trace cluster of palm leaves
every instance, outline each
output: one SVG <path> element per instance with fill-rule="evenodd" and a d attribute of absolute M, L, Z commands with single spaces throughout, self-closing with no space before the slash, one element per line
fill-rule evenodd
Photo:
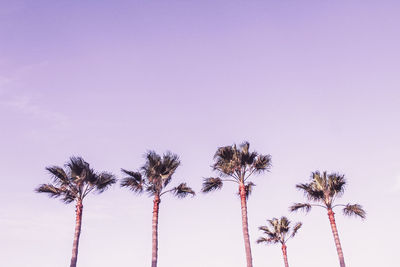
<path fill-rule="evenodd" d="M 271 156 L 249 151 L 250 145 L 247 141 L 239 145 L 226 146 L 218 148 L 214 156 L 214 163 L 211 168 L 219 175 L 204 179 L 201 191 L 206 193 L 223 188 L 223 182 L 232 182 L 237 184 L 241 202 L 242 220 L 242 227 L 246 256 L 247 267 L 253 267 L 248 226 L 247 201 L 255 184 L 250 179 L 253 174 L 260 174 L 271 169 Z M 76 267 L 77 263 L 78 250 L 82 219 L 83 201 L 90 192 L 95 191 L 101 193 L 118 181 L 113 174 L 106 172 L 97 172 L 90 167 L 88 163 L 80 157 L 71 157 L 65 168 L 56 166 L 46 167 L 52 177 L 52 183 L 44 184 L 35 189 L 37 193 L 47 193 L 50 197 L 59 198 L 67 204 L 76 201 L 76 221 L 71 262 L 70 267 Z M 173 175 L 180 164 L 179 157 L 169 151 L 161 156 L 153 151 L 148 151 L 145 157 L 146 161 L 139 171 L 121 170 L 125 177 L 120 182 L 120 187 L 125 187 L 136 193 L 147 192 L 153 199 L 152 238 L 152 267 L 156 267 L 158 258 L 158 222 L 159 206 L 163 195 L 169 193 L 179 198 L 183 198 L 189 195 L 195 196 L 195 192 L 184 182 L 174 187 L 169 187 Z M 344 215 L 354 215 L 365 218 L 365 212 L 359 204 L 335 204 L 334 201 L 343 194 L 346 182 L 343 175 L 322 173 L 316 172 L 312 173 L 311 183 L 295 185 L 299 189 L 303 190 L 310 203 L 296 203 L 290 207 L 290 211 L 304 210 L 308 212 L 313 207 L 321 207 L 327 210 L 338 254 L 341 267 L 345 266 L 344 259 L 334 218 L 333 207 L 343 206 Z M 263 226 L 259 228 L 266 236 L 258 239 L 256 243 L 281 243 L 285 266 L 288 267 L 286 248 L 286 242 L 295 236 L 302 224 L 297 222 L 291 229 L 289 220 L 285 217 L 268 220 L 269 226 Z"/>

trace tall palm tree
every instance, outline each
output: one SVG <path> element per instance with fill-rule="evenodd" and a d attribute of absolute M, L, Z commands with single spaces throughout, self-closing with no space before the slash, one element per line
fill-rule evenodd
<path fill-rule="evenodd" d="M 150 196 L 153 196 L 153 208 L 152 231 L 152 267 L 156 267 L 158 258 L 158 222 L 159 206 L 162 196 L 167 193 L 171 193 L 178 198 L 185 198 L 188 194 L 195 195 L 194 191 L 184 183 L 182 183 L 177 186 L 167 190 L 166 188 L 170 182 L 175 171 L 181 163 L 178 156 L 169 152 L 165 153 L 162 157 L 157 154 L 153 151 L 150 151 L 145 154 L 146 162 L 141 168 L 139 172 L 135 172 L 122 169 L 122 172 L 129 176 L 121 180 L 121 187 L 127 187 L 136 193 L 141 193 L 145 190 Z"/>
<path fill-rule="evenodd" d="M 271 166 L 271 155 L 260 155 L 256 152 L 249 152 L 250 143 L 244 141 L 238 148 L 235 144 L 231 146 L 226 146 L 218 148 L 214 156 L 214 163 L 212 167 L 214 171 L 218 172 L 219 176 L 215 177 L 205 178 L 203 183 L 202 192 L 206 193 L 217 189 L 221 189 L 223 185 L 223 182 L 233 182 L 238 184 L 241 202 L 242 226 L 246 255 L 247 266 L 252 267 L 252 259 L 249 234 L 248 229 L 247 206 L 247 199 L 251 192 L 254 185 L 249 179 L 252 174 L 259 174 L 268 170 Z"/>
<path fill-rule="evenodd" d="M 333 209 L 339 206 L 344 207 L 343 210 L 344 215 L 353 216 L 351 215 L 358 216 L 364 219 L 366 214 L 361 205 L 357 204 L 335 204 L 336 199 L 342 196 L 344 192 L 346 181 L 343 175 L 335 173 L 327 174 L 326 170 L 322 174 L 318 171 L 312 173 L 310 183 L 305 183 L 297 184 L 296 187 L 304 192 L 305 196 L 310 202 L 314 202 L 314 204 L 308 203 L 294 203 L 289 209 L 292 211 L 302 210 L 306 212 L 310 211 L 312 207 L 320 207 L 326 209 L 330 223 L 341 267 L 345 267 L 344 257 L 336 225 Z"/>
<path fill-rule="evenodd" d="M 290 221 L 284 216 L 279 219 L 275 218 L 271 220 L 267 220 L 270 225 L 271 229 L 267 226 L 260 226 L 259 229 L 263 231 L 266 235 L 266 237 L 260 237 L 257 241 L 257 243 L 263 243 L 272 244 L 281 243 L 281 247 L 282 249 L 285 267 L 289 267 L 287 256 L 287 248 L 286 244 L 288 240 L 294 237 L 299 229 L 301 228 L 302 224 L 301 222 L 296 223 L 294 227 L 290 228 Z"/>
<path fill-rule="evenodd" d="M 60 198 L 66 204 L 76 201 L 76 222 L 71 261 L 70 267 L 76 267 L 77 263 L 78 250 L 82 219 L 83 203 L 84 198 L 92 191 L 96 191 L 100 193 L 104 192 L 109 187 L 116 182 L 115 176 L 107 172 L 101 172 L 99 173 L 90 168 L 89 164 L 80 157 L 71 157 L 68 163 L 65 164 L 65 168 L 54 166 L 47 167 L 46 170 L 52 175 L 52 183 L 42 184 L 34 190 L 38 193 L 46 193 L 53 198 Z"/>

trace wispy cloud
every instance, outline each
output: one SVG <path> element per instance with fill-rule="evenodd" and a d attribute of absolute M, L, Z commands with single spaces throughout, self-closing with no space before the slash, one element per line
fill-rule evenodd
<path fill-rule="evenodd" d="M 47 61 L 42 61 L 37 63 L 24 65 L 13 72 L 12 76 L 0 75 L 0 106 L 5 107 L 10 112 L 16 112 L 24 114 L 29 117 L 27 118 L 45 121 L 54 128 L 65 128 L 69 118 L 64 114 L 58 111 L 53 110 L 42 104 L 41 97 L 33 91 L 27 88 L 25 80 L 25 76 L 29 76 L 39 68 L 45 67 L 48 63 Z"/>
<path fill-rule="evenodd" d="M 33 117 L 37 119 L 45 120 L 52 123 L 56 124 L 59 126 L 65 125 L 67 121 L 67 116 L 61 113 L 53 111 L 39 105 L 34 102 L 31 96 L 25 93 L 21 93 L 10 98 L 2 102 L 3 105 L 9 107 L 15 111 L 20 112 Z"/>

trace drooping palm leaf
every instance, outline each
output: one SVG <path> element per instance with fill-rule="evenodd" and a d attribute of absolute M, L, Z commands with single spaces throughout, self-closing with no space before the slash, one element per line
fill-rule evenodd
<path fill-rule="evenodd" d="M 259 243 L 263 243 L 272 244 L 277 242 L 275 238 L 269 238 L 261 237 L 256 241 L 259 245 Z"/>
<path fill-rule="evenodd" d="M 98 193 L 102 193 L 108 188 L 112 185 L 116 183 L 116 178 L 111 173 L 105 172 L 103 172 L 97 175 L 96 176 L 97 180 L 96 178 L 94 182 L 95 189 L 96 189 Z"/>
<path fill-rule="evenodd" d="M 298 222 L 293 228 L 292 232 L 291 237 L 294 237 L 297 233 L 298 230 L 302 227 L 302 223 L 300 222 Z"/>
<path fill-rule="evenodd" d="M 195 192 L 189 187 L 188 187 L 186 183 L 182 183 L 172 189 L 172 191 L 175 196 L 179 198 L 183 198 L 190 194 L 193 196 L 195 195 Z"/>
<path fill-rule="evenodd" d="M 63 190 L 51 184 L 42 184 L 34 190 L 36 191 L 34 192 L 41 193 L 47 193 L 50 197 L 55 198 L 59 197 L 63 195 Z"/>
<path fill-rule="evenodd" d="M 246 199 L 248 199 L 248 198 L 251 194 L 253 189 L 255 186 L 256 185 L 252 182 L 248 182 L 245 186 Z"/>
<path fill-rule="evenodd" d="M 297 203 L 293 204 L 293 205 L 289 207 L 290 212 L 297 211 L 300 209 L 302 211 L 309 212 L 311 210 L 312 206 L 310 204 L 306 203 Z"/>
<path fill-rule="evenodd" d="M 363 219 L 365 219 L 366 215 L 366 213 L 363 209 L 361 205 L 357 204 L 347 204 L 343 210 L 343 213 L 348 216 L 353 216 L 357 217 L 358 216 L 362 218 Z"/>
<path fill-rule="evenodd" d="M 68 176 L 62 168 L 57 166 L 49 166 L 51 167 L 46 167 L 46 170 L 52 174 L 52 177 L 55 184 L 62 186 L 70 185 L 70 181 Z"/>
<path fill-rule="evenodd" d="M 204 193 L 210 192 L 219 189 L 221 189 L 223 185 L 223 183 L 221 179 L 217 177 L 218 178 L 214 178 L 212 177 L 210 178 L 205 178 L 203 182 L 202 190 L 200 190 Z"/>
<path fill-rule="evenodd" d="M 121 169 L 122 172 L 128 175 L 129 175 L 129 177 L 123 178 L 121 181 L 121 187 L 128 187 L 128 188 L 136 193 L 140 193 L 143 191 L 144 183 L 141 173 L 137 172 L 134 172 L 123 169 Z"/>

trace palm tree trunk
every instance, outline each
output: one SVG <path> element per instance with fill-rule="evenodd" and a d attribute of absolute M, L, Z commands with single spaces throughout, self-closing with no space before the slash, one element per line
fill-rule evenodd
<path fill-rule="evenodd" d="M 332 231 L 334 238 L 335 243 L 339 259 L 340 265 L 340 267 L 345 267 L 344 257 L 340 241 L 338 233 L 336 226 L 334 215 L 334 212 L 331 210 L 333 209 L 328 209 L 328 215 Z"/>
<path fill-rule="evenodd" d="M 282 244 L 282 249 L 283 255 L 285 266 L 285 267 L 289 267 L 287 256 L 287 248 L 285 244 Z"/>
<path fill-rule="evenodd" d="M 156 267 L 157 266 L 158 254 L 158 217 L 159 209 L 160 197 L 157 195 L 155 195 L 153 202 L 154 203 L 153 208 L 152 230 L 152 267 Z"/>
<path fill-rule="evenodd" d="M 78 251 L 79 241 L 81 230 L 82 213 L 83 209 L 82 201 L 80 198 L 77 202 L 76 207 L 76 222 L 74 238 L 73 244 L 72 255 L 70 266 L 71 267 L 76 267 L 77 263 Z"/>
<path fill-rule="evenodd" d="M 243 232 L 244 240 L 246 255 L 247 267 L 252 267 L 252 259 L 249 234 L 248 228 L 247 207 L 246 191 L 245 187 L 243 183 L 239 183 L 239 192 L 241 200 L 241 204 L 242 222 L 242 228 Z"/>

